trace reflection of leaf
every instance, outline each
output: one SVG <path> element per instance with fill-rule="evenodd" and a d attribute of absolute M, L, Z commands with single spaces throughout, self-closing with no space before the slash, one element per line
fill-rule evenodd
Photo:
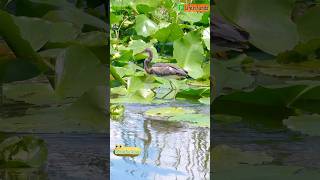
<path fill-rule="evenodd" d="M 291 116 L 287 119 L 286 119 L 282 122 L 290 129 L 295 131 L 299 131 L 305 134 L 307 134 L 313 136 L 320 136 L 320 115 L 316 114 L 312 114 L 314 115 L 305 115 L 295 116 Z"/>
<path fill-rule="evenodd" d="M 71 46 L 61 53 L 57 59 L 56 69 L 57 81 L 57 86 L 55 90 L 58 95 L 63 97 L 74 96 L 79 96 L 83 93 L 89 89 L 98 85 L 103 85 L 106 81 L 105 67 L 101 64 L 99 59 L 89 50 L 83 47 L 79 46 Z"/>
<path fill-rule="evenodd" d="M 153 34 L 157 31 L 158 27 L 157 24 L 156 24 L 146 16 L 144 15 L 138 15 L 136 18 L 135 31 L 136 29 L 137 34 L 143 36 L 143 37 L 147 37 Z"/>
<path fill-rule="evenodd" d="M 175 41 L 173 47 L 174 47 L 173 56 L 177 61 L 179 66 L 188 71 L 189 76 L 190 76 L 195 79 L 200 78 L 203 74 L 203 70 L 201 67 L 201 65 L 204 59 L 204 55 L 203 54 L 204 52 L 200 37 L 200 33 L 198 32 L 190 32 L 181 39 Z"/>
<path fill-rule="evenodd" d="M 44 141 L 40 139 L 31 136 L 19 137 L 14 136 L 4 140 L 4 141 L 0 143 L 0 167 L 10 168 L 29 167 L 39 167 L 43 165 L 46 161 L 47 159 L 47 149 Z"/>
<path fill-rule="evenodd" d="M 217 2 L 217 5 L 222 14 L 226 16 L 238 25 L 245 29 L 250 35 L 250 42 L 257 47 L 268 53 L 275 55 L 286 50 L 292 49 L 298 42 L 298 34 L 296 26 L 291 19 L 291 13 L 295 0 L 287 0 L 283 1 L 275 0 L 262 1 L 252 0 L 225 0 Z M 269 11 L 272 10 L 272 13 Z"/>

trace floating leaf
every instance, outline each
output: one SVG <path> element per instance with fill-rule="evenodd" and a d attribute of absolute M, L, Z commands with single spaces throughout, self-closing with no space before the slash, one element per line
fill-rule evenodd
<path fill-rule="evenodd" d="M 230 124 L 240 122 L 242 119 L 242 117 L 229 115 L 221 114 L 215 114 L 213 115 L 214 123 L 221 124 Z"/>
<path fill-rule="evenodd" d="M 210 98 L 208 97 L 202 97 L 204 98 L 200 98 L 199 101 L 200 102 L 207 105 L 210 105 Z"/>
<path fill-rule="evenodd" d="M 254 66 L 255 66 L 254 69 L 264 74 L 273 76 L 282 77 L 308 78 L 320 76 L 320 71 L 319 69 L 320 65 L 319 61 L 307 61 L 299 63 L 285 64 L 280 64 L 274 61 L 266 61 L 262 62 L 256 62 Z"/>
<path fill-rule="evenodd" d="M 240 64 L 246 57 L 245 55 L 241 55 L 233 59 L 225 62 L 219 61 L 216 60 L 212 62 L 214 69 L 215 84 L 214 85 L 216 89 L 216 96 L 217 96 L 223 92 L 222 90 L 226 88 L 229 89 L 229 88 L 237 90 L 242 89 L 249 86 L 254 82 L 254 78 L 251 76 L 243 72 L 240 66 Z"/>
<path fill-rule="evenodd" d="M 170 121 L 184 122 L 188 122 L 192 124 L 193 125 L 203 127 L 210 127 L 210 115 L 202 114 L 189 114 L 186 113 L 182 114 L 177 114 L 173 116 L 168 119 Z"/>
<path fill-rule="evenodd" d="M 307 134 L 313 136 L 320 136 L 320 115 L 318 114 L 314 114 L 310 115 L 305 115 L 295 116 L 291 116 L 287 119 L 286 119 L 282 122 L 290 129 L 295 131 L 299 131 L 305 134 Z"/>
<path fill-rule="evenodd" d="M 193 113 L 196 111 L 189 109 L 185 109 L 181 107 L 164 107 L 160 108 L 156 108 L 147 110 L 144 114 L 148 116 L 155 117 L 167 117 L 179 115 L 189 113 Z"/>

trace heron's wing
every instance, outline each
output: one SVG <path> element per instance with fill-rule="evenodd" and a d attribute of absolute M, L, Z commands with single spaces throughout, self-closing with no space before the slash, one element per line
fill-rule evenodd
<path fill-rule="evenodd" d="M 215 37 L 222 38 L 229 41 L 234 42 L 247 42 L 249 37 L 249 35 L 248 33 L 243 31 L 234 25 L 228 22 L 222 18 L 222 16 L 215 14 L 213 23 L 213 27 L 212 36 Z"/>
<path fill-rule="evenodd" d="M 156 63 L 151 66 L 153 67 L 168 67 L 172 68 L 176 70 L 180 70 L 186 72 L 184 73 L 189 73 L 187 71 L 173 64 L 167 63 Z"/>
<path fill-rule="evenodd" d="M 151 72 L 154 74 L 161 76 L 177 75 L 180 76 L 187 76 L 187 72 L 184 70 L 180 68 L 173 66 L 172 66 L 168 64 L 156 63 L 158 64 L 153 65 L 151 68 Z"/>

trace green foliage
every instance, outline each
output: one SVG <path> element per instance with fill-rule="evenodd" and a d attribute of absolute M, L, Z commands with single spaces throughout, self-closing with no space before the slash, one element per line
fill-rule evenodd
<path fill-rule="evenodd" d="M 108 44 L 104 11 L 100 9 L 92 9 L 103 4 L 97 1 L 92 1 L 86 5 L 77 4 L 64 0 L 54 1 L 25 0 L 9 2 L 15 7 L 13 15 L 0 9 L 0 83 L 3 87 L 4 103 L 10 103 L 17 101 L 41 107 L 37 109 L 26 107 L 24 116 L 0 117 L 1 125 L 0 131 L 13 132 L 49 132 L 53 133 L 62 132 L 105 132 L 107 127 L 105 103 L 106 103 L 106 81 L 108 77 L 106 73 L 107 53 L 105 48 Z M 23 83 L 14 81 L 28 80 L 31 78 L 35 79 Z"/>
<path fill-rule="evenodd" d="M 285 0 L 281 1 L 275 0 L 262 1 L 250 0 L 224 0 L 217 4 L 219 11 L 238 25 L 246 30 L 250 35 L 250 42 L 257 47 L 262 50 L 268 53 L 275 55 L 286 50 L 290 50 L 298 43 L 299 39 L 297 28 L 290 18 L 292 8 L 295 0 Z"/>
<path fill-rule="evenodd" d="M 83 47 L 79 46 L 71 46 L 61 53 L 57 59 L 56 64 L 56 71 L 57 79 L 56 92 L 59 96 L 64 97 L 76 97 L 81 95 L 92 87 L 98 86 L 99 85 L 103 85 L 106 81 L 105 67 L 101 64 L 99 59 L 89 50 Z"/>
<path fill-rule="evenodd" d="M 175 2 L 170 0 L 162 1 L 118 1 L 116 0 L 111 2 L 111 15 L 110 19 L 112 23 L 111 40 L 111 85 L 113 89 L 119 85 L 124 86 L 125 90 L 120 94 L 113 91 L 111 95 L 115 95 L 110 102 L 115 103 L 123 102 L 126 100 L 130 103 L 150 103 L 163 102 L 162 99 L 172 99 L 176 98 L 187 99 L 209 98 L 209 87 L 208 83 L 205 87 L 199 87 L 199 85 L 191 85 L 182 79 L 173 79 L 170 77 L 157 77 L 146 73 L 143 68 L 143 61 L 147 56 L 141 53 L 145 48 L 150 48 L 153 53 L 153 59 L 151 64 L 157 62 L 168 63 L 187 70 L 190 77 L 205 82 L 209 80 L 210 68 L 208 61 L 209 57 L 210 41 L 209 24 L 205 17 L 208 19 L 208 13 L 182 13 L 174 8 Z"/>

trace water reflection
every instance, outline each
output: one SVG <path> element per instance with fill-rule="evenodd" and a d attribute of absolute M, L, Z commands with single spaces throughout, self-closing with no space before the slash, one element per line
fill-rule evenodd
<path fill-rule="evenodd" d="M 126 105 L 125 118 L 122 122 L 111 121 L 110 132 L 110 142 L 111 148 L 115 148 L 115 144 L 124 144 L 127 146 L 136 146 L 141 148 L 142 152 L 140 156 L 133 158 L 125 158 L 116 156 L 111 153 L 111 179 L 121 179 L 125 178 L 132 179 L 164 179 L 168 180 L 173 179 L 209 179 L 209 149 L 210 139 L 209 128 L 202 128 L 192 127 L 179 123 L 147 119 L 143 115 L 144 111 L 155 106 L 142 106 Z M 209 106 L 201 106 L 197 105 L 192 107 L 205 112 L 209 112 Z"/>

